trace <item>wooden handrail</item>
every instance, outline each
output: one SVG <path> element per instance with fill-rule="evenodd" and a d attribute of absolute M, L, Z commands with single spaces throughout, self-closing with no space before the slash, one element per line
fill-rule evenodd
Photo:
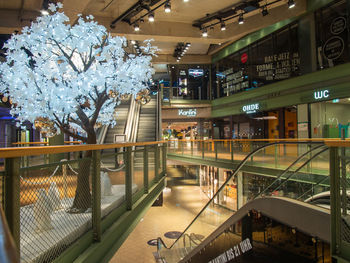
<path fill-rule="evenodd" d="M 95 144 L 73 145 L 47 146 L 20 147 L 4 148 L 0 148 L 0 158 L 10 158 L 26 156 L 32 156 L 46 154 L 53 154 L 70 152 L 74 152 L 94 150 L 111 149 L 124 147 L 135 146 L 140 146 L 160 144 L 167 143 L 164 141 L 157 141 L 153 142 L 147 142 L 129 143 L 107 144 Z"/>
<path fill-rule="evenodd" d="M 208 142 L 232 142 L 230 141 L 237 142 L 282 142 L 286 141 L 291 142 L 303 142 L 307 141 L 314 142 L 319 142 L 332 141 L 336 141 L 340 139 L 336 138 L 314 138 L 310 139 L 308 138 L 302 139 L 303 138 L 299 139 L 218 139 L 198 140 L 190 140 L 182 139 L 176 140 L 172 139 L 166 141 L 183 142 L 203 142 L 201 141 Z M 346 139 L 346 141 L 350 141 L 350 139 Z"/>
<path fill-rule="evenodd" d="M 350 140 L 327 140 L 329 139 L 325 140 L 325 144 L 330 147 L 350 147 Z"/>
<path fill-rule="evenodd" d="M 11 144 L 15 145 L 49 145 L 49 143 L 47 142 L 16 142 Z M 65 144 L 82 144 L 82 141 L 64 141 Z"/>

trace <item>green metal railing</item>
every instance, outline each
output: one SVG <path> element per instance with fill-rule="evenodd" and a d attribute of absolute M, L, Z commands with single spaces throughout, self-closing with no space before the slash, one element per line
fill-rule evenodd
<path fill-rule="evenodd" d="M 349 199 L 346 194 L 349 189 L 350 166 L 350 151 L 339 148 L 329 148 L 328 144 L 338 142 L 334 140 L 324 141 L 283 141 L 277 142 L 264 142 L 263 146 L 247 141 L 251 153 L 247 154 L 240 142 L 231 141 L 227 147 L 227 143 L 208 141 L 194 142 L 190 144 L 186 142 L 169 145 L 169 153 L 198 158 L 219 160 L 220 151 L 223 159 L 242 160 L 232 174 L 220 187 L 213 197 L 174 243 L 168 249 L 160 239 L 158 245 L 158 251 L 160 255 L 167 263 L 176 262 L 181 262 L 197 245 L 193 243 L 186 242 L 186 238 L 194 234 L 206 238 L 246 203 L 258 197 L 273 196 L 282 196 L 303 201 L 319 193 L 331 192 L 332 236 L 332 256 L 349 260 L 350 223 L 347 209 L 349 209 Z M 261 180 L 252 181 L 251 176 L 244 176 L 241 171 L 245 170 L 245 166 L 254 165 L 260 165 L 265 162 L 262 166 L 278 167 L 282 168 L 279 175 Z M 235 200 L 231 200 L 225 196 L 225 190 L 232 181 L 236 182 L 237 191 Z M 346 142 L 350 148 L 350 143 Z"/>
<path fill-rule="evenodd" d="M 18 252 L 22 262 L 50 262 L 55 260 L 79 238 L 90 232 L 94 242 L 100 242 L 103 233 L 107 228 L 107 223 L 101 224 L 111 214 L 122 214 L 133 210 L 138 201 L 155 185 L 166 175 L 166 142 L 148 142 L 146 143 L 134 143 L 95 145 L 30 147 L 12 148 L 0 148 L 0 158 L 5 158 L 5 163 L 0 172 L 1 200 L 4 205 L 5 214 L 11 233 L 18 248 Z M 104 149 L 121 149 L 108 154 L 100 154 Z"/>

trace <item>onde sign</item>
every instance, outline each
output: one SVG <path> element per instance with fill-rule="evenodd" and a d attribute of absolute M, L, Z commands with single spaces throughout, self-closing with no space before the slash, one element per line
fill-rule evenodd
<path fill-rule="evenodd" d="M 257 112 L 260 108 L 260 104 L 259 103 L 255 103 L 255 104 L 246 105 L 242 107 L 242 111 L 248 114 Z"/>

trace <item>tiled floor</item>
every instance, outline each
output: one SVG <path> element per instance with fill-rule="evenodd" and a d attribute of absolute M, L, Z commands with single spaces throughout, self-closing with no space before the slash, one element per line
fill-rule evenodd
<path fill-rule="evenodd" d="M 147 241 L 161 236 L 167 246 L 170 246 L 175 240 L 164 237 L 164 233 L 171 231 L 178 231 L 182 232 L 199 212 L 208 201 L 208 197 L 200 191 L 199 186 L 192 185 L 171 186 L 164 191 L 164 202 L 162 207 L 151 207 L 147 212 L 144 217 L 129 236 L 127 239 L 110 261 L 110 263 L 154 263 L 155 261 L 152 253 L 156 251 L 156 247 L 148 245 Z M 169 168 L 167 173 L 175 177 L 182 176 L 178 174 L 179 170 Z"/>

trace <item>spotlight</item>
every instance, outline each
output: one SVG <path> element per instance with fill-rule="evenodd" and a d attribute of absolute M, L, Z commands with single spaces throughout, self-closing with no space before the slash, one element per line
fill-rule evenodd
<path fill-rule="evenodd" d="M 164 9 L 166 13 L 170 13 L 171 11 L 171 6 L 170 1 L 167 1 L 164 6 Z"/>
<path fill-rule="evenodd" d="M 41 14 L 45 16 L 49 15 L 49 12 L 46 10 L 40 10 Z"/>
<path fill-rule="evenodd" d="M 267 16 L 269 14 L 267 8 L 267 6 L 264 6 L 262 10 L 262 16 Z"/>
<path fill-rule="evenodd" d="M 131 40 L 131 44 L 134 45 L 136 44 L 136 41 L 135 40 Z"/>
<path fill-rule="evenodd" d="M 139 25 L 136 23 L 134 25 L 134 31 L 139 31 L 140 29 Z"/>
<path fill-rule="evenodd" d="M 178 59 L 175 61 L 179 62 L 181 60 Z"/>
<path fill-rule="evenodd" d="M 202 30 L 202 35 L 203 37 L 207 37 L 208 36 L 207 29 L 205 28 L 203 29 Z"/>
<path fill-rule="evenodd" d="M 189 47 L 191 46 L 191 43 L 187 43 L 186 46 Z"/>
<path fill-rule="evenodd" d="M 148 21 L 150 22 L 154 22 L 154 14 L 152 13 L 151 12 L 148 16 Z"/>
<path fill-rule="evenodd" d="M 184 2 L 188 2 L 190 0 L 183 0 Z"/>
<path fill-rule="evenodd" d="M 241 24 L 239 25 L 244 24 L 244 19 L 243 14 L 244 13 L 240 14 L 238 21 L 238 24 Z"/>
<path fill-rule="evenodd" d="M 288 8 L 290 9 L 295 7 L 295 3 L 294 0 L 288 0 Z"/>
<path fill-rule="evenodd" d="M 221 31 L 225 31 L 226 29 L 225 22 L 223 21 L 221 21 Z"/>

